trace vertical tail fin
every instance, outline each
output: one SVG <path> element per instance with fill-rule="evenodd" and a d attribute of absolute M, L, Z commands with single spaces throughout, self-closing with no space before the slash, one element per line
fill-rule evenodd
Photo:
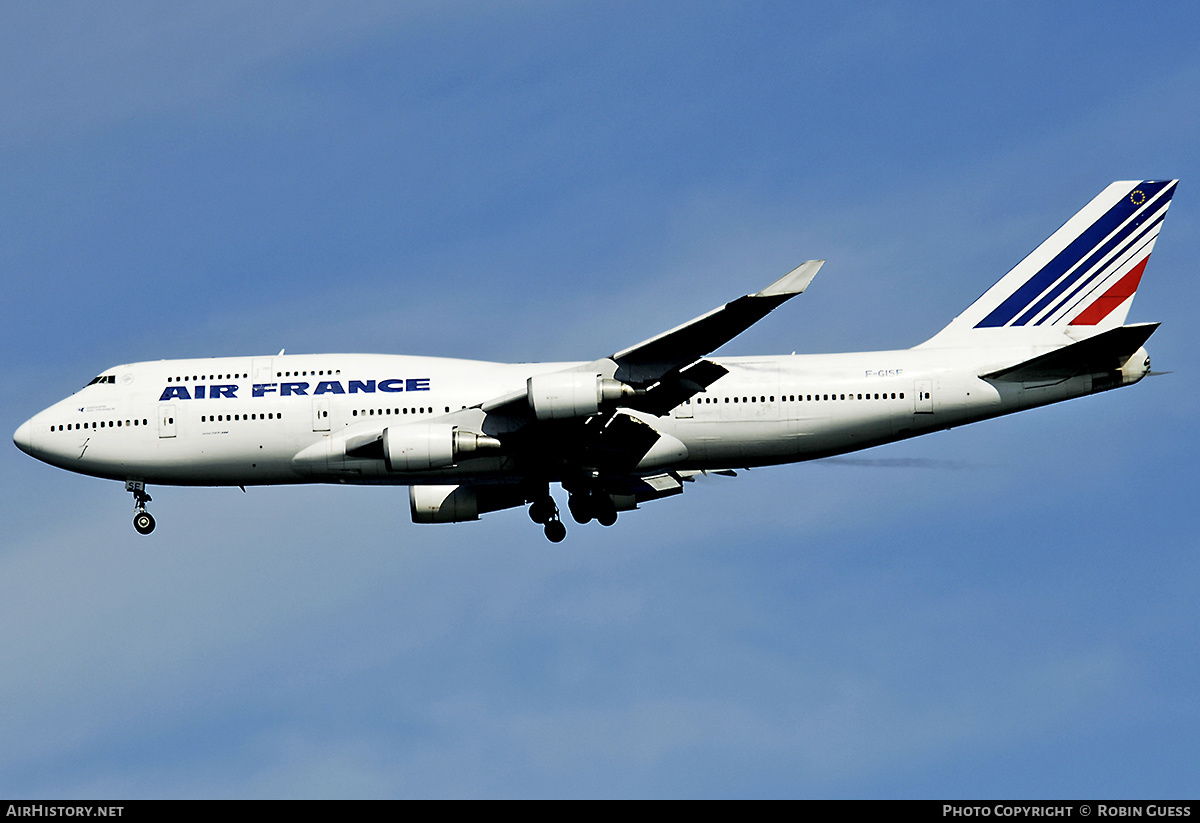
<path fill-rule="evenodd" d="M 1178 181 L 1115 181 L 1045 241 L 924 346 L 943 346 L 1034 339 L 1051 330 L 1079 339 L 1123 325 Z"/>

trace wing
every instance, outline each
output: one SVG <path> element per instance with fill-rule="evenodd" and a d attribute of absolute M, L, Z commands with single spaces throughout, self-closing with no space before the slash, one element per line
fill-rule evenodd
<path fill-rule="evenodd" d="M 619 509 L 635 508 L 637 503 L 679 493 L 694 473 L 676 470 L 688 451 L 681 441 L 656 429 L 649 415 L 662 416 L 727 373 L 726 368 L 704 357 L 767 315 L 773 309 L 806 289 L 824 261 L 808 261 L 760 291 L 739 298 L 675 328 L 604 358 L 560 371 L 530 376 L 524 389 L 417 424 L 386 426 L 362 430 L 319 444 L 294 458 L 296 464 L 324 467 L 343 460 L 347 472 L 355 471 L 352 461 L 383 461 L 389 472 L 424 472 L 479 459 L 482 473 L 517 484 L 517 490 L 481 481 L 459 487 L 432 485 L 412 498 L 414 519 L 457 517 L 521 504 L 524 481 L 557 478 L 575 496 L 581 489 L 608 494 Z"/>
<path fill-rule="evenodd" d="M 620 405 L 662 416 L 727 373 L 725 368 L 703 358 L 763 318 L 773 309 L 805 290 L 825 261 L 811 259 L 758 292 L 741 297 L 670 330 L 602 359 L 560 373 L 534 378 L 527 389 L 481 404 L 480 408 L 489 414 L 541 417 L 535 400 L 544 393 L 561 397 L 572 394 L 591 403 L 589 396 L 594 390 L 601 402 L 620 400 Z M 563 417 L 584 416 L 570 413 L 580 406 L 564 404 Z M 545 406 L 553 405 L 547 397 Z"/>
<path fill-rule="evenodd" d="M 616 379 L 636 385 L 646 385 L 657 381 L 674 371 L 680 371 L 730 340 L 764 317 L 773 309 L 805 290 L 825 261 L 813 260 L 801 265 L 759 292 L 741 297 L 675 328 L 612 355 L 609 359 L 617 364 Z"/>

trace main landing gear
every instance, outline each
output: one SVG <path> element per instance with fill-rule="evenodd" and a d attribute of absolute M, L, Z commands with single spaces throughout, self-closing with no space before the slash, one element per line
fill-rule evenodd
<path fill-rule="evenodd" d="M 552 497 L 547 494 L 545 496 L 534 500 L 529 508 L 529 516 L 536 523 L 544 525 L 544 531 L 546 536 L 551 542 L 558 543 L 566 538 L 566 528 L 561 521 L 559 510 Z"/>
<path fill-rule="evenodd" d="M 155 528 L 155 520 L 145 507 L 152 499 L 145 491 L 145 484 L 140 481 L 127 481 L 125 489 L 134 495 L 134 502 L 135 514 L 133 520 L 134 529 L 140 534 L 149 535 Z"/>
<path fill-rule="evenodd" d="M 594 519 L 604 526 L 611 526 L 616 522 L 618 514 L 616 505 L 610 495 L 598 489 L 591 489 L 570 494 L 567 505 L 572 517 L 577 523 L 585 524 Z M 562 521 L 560 510 L 550 495 L 548 493 L 534 499 L 528 510 L 530 518 L 535 522 L 544 526 L 546 537 L 551 541 L 557 543 L 566 538 L 566 528 Z"/>
<path fill-rule="evenodd" d="M 574 519 L 582 525 L 594 519 L 605 527 L 613 525 L 617 519 L 617 509 L 611 497 L 607 494 L 598 490 L 571 494 L 568 500 L 568 507 Z"/>

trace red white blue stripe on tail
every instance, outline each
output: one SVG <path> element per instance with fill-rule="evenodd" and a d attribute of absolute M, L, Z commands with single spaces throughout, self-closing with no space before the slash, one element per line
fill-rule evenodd
<path fill-rule="evenodd" d="M 922 345 L 956 345 L 985 334 L 990 345 L 1002 343 L 995 335 L 1010 333 L 984 330 L 1015 329 L 1061 333 L 1070 330 L 1073 339 L 1107 330 L 1124 323 L 1178 181 L 1163 181 L 1123 181 L 1112 183 L 1016 266 L 933 339 Z"/>
<path fill-rule="evenodd" d="M 1178 181 L 1126 181 L 1112 184 L 1009 273 L 996 287 L 1008 286 L 1003 300 L 979 319 L 974 328 L 1038 325 L 1097 325 L 1133 297 Z"/>

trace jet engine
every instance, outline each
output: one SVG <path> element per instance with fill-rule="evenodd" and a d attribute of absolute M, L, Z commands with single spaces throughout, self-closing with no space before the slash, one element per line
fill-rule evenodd
<path fill-rule="evenodd" d="M 574 372 L 559 372 L 532 376 L 527 380 L 527 399 L 538 420 L 574 418 L 591 415 L 599 411 L 601 404 L 636 394 L 633 388 L 619 381 L 593 374 Z"/>
<path fill-rule="evenodd" d="M 446 523 L 478 520 L 480 514 L 523 505 L 526 497 L 519 488 L 511 485 L 410 485 L 410 506 L 413 523 Z"/>
<path fill-rule="evenodd" d="M 460 457 L 472 455 L 480 450 L 499 449 L 500 441 L 486 435 L 460 430 L 451 424 L 425 424 L 409 424 L 385 428 L 382 437 L 383 455 L 387 469 L 394 472 L 419 471 L 447 467 L 455 464 Z"/>

